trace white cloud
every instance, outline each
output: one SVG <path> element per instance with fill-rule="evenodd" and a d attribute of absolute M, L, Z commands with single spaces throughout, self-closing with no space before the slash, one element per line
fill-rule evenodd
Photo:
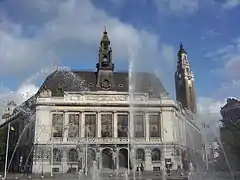
<path fill-rule="evenodd" d="M 28 91 L 31 94 L 36 91 L 36 82 L 44 78 L 38 76 L 44 71 L 51 72 L 48 67 L 53 67 L 55 63 L 63 58 L 67 58 L 73 54 L 79 59 L 79 63 L 84 65 L 82 57 L 89 54 L 94 54 L 95 59 L 91 60 L 97 62 L 98 47 L 101 39 L 104 26 L 107 26 L 113 50 L 113 61 L 118 62 L 123 61 L 127 62 L 129 58 L 129 48 L 137 52 L 134 60 L 138 66 L 137 68 L 146 69 L 147 67 L 155 69 L 156 63 L 161 64 L 157 71 L 166 77 L 170 77 L 164 73 L 166 69 L 173 74 L 171 70 L 175 53 L 173 47 L 160 41 L 160 37 L 158 35 L 151 33 L 144 29 L 141 30 L 137 29 L 130 24 L 123 23 L 118 18 L 109 16 L 105 11 L 94 6 L 91 1 L 85 0 L 80 1 L 76 0 L 54 0 L 50 1 L 44 0 L 40 1 L 36 0 L 26 0 L 16 1 L 10 0 L 0 4 L 1 13 L 0 14 L 0 64 L 0 74 L 6 76 L 19 76 L 22 74 L 26 74 L 30 75 L 34 72 L 38 72 L 37 76 L 25 82 L 16 90 L 12 94 L 12 90 L 5 88 L 7 93 L 3 93 L 0 100 L 2 104 L 11 99 L 21 102 L 25 98 L 27 98 Z M 148 66 L 152 63 L 153 67 Z"/>
<path fill-rule="evenodd" d="M 125 24 L 115 17 L 110 17 L 104 10 L 96 8 L 90 1 L 84 0 L 80 2 L 76 0 L 56 1 L 48 1 L 44 0 L 40 3 L 36 0 L 29 2 L 29 0 L 21 0 L 24 5 L 12 3 L 15 9 L 19 6 L 17 10 L 18 14 L 10 13 L 6 12 L 4 20 L 1 24 L 2 27 L 0 31 L 1 36 L 0 45 L 0 60 L 2 64 L 0 67 L 0 73 L 8 73 L 10 68 L 17 72 L 24 72 L 28 69 L 40 69 L 50 64 L 52 65 L 62 58 L 72 54 L 79 56 L 89 53 L 95 53 L 97 58 L 97 50 L 104 26 L 106 25 L 108 30 L 113 49 L 114 61 L 126 60 L 129 58 L 128 53 L 129 46 L 140 53 L 136 56 L 137 61 L 145 62 L 150 59 L 155 59 L 161 56 L 168 57 L 161 44 L 157 35 L 144 30 L 138 30 L 129 24 Z M 37 6 L 41 7 L 41 11 L 33 11 Z M 25 15 L 29 12 L 31 17 Z M 24 11 L 22 15 L 18 12 Z M 9 6 L 8 11 L 12 10 Z M 169 51 L 167 53 L 174 53 Z M 167 61 L 165 61 L 167 66 Z"/>
<path fill-rule="evenodd" d="M 220 48 L 214 52 L 207 54 L 207 58 L 215 59 L 217 64 L 219 65 L 219 68 L 213 71 L 218 74 L 222 81 L 221 85 L 218 89 L 216 93 L 222 96 L 228 97 L 229 96 L 239 96 L 240 84 L 240 70 L 239 72 L 240 64 L 240 37 L 238 37 L 230 44 L 224 46 Z"/>
<path fill-rule="evenodd" d="M 2 116 L 6 108 L 7 103 L 11 102 L 9 101 L 13 101 L 18 105 L 20 104 L 29 98 L 37 92 L 39 87 L 33 84 L 22 84 L 16 91 L 12 91 L 9 89 L 5 87 L 1 86 L 0 89 L 0 95 L 1 93 L 0 100 L 0 115 Z M 0 124 L 3 122 L 1 118 L 0 119 Z"/>
<path fill-rule="evenodd" d="M 221 101 L 208 97 L 202 97 L 198 98 L 198 109 L 197 118 L 201 125 L 203 129 L 203 131 L 208 142 L 211 142 L 215 140 L 215 138 L 219 137 L 219 127 L 220 123 L 219 120 L 222 119 L 220 112 L 222 106 L 226 103 L 225 101 Z"/>
<path fill-rule="evenodd" d="M 222 6 L 224 10 L 225 9 L 227 10 L 232 9 L 240 5 L 240 0 L 225 0 L 225 1 Z"/>
<path fill-rule="evenodd" d="M 166 7 L 170 9 L 172 11 L 176 12 L 191 13 L 196 12 L 199 8 L 199 0 L 167 0 L 153 0 L 154 3 L 157 7 L 160 12 L 164 10 L 166 11 Z"/>
<path fill-rule="evenodd" d="M 225 103 L 225 101 L 221 101 L 215 100 L 211 98 L 207 97 L 200 97 L 198 100 L 198 110 L 200 114 L 212 114 L 219 115 L 220 113 L 220 109 Z"/>

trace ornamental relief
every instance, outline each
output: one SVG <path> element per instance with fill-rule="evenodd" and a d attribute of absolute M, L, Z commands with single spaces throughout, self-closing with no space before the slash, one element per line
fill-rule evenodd
<path fill-rule="evenodd" d="M 90 101 L 126 101 L 128 100 L 128 96 L 126 95 L 115 95 L 117 96 L 111 95 L 86 95 L 85 98 L 85 100 Z"/>
<path fill-rule="evenodd" d="M 87 101 L 129 101 L 129 96 L 127 95 L 69 95 L 71 94 L 67 95 L 66 99 L 72 101 L 84 101 L 82 102 Z M 144 102 L 142 101 L 147 101 L 147 97 L 145 96 L 134 96 L 133 99 L 135 101 L 139 101 Z"/>

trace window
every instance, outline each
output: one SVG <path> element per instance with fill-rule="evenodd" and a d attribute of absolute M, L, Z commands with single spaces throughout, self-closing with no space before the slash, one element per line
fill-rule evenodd
<path fill-rule="evenodd" d="M 53 114 L 52 117 L 52 123 L 53 133 L 53 137 L 62 137 L 63 135 L 63 114 Z"/>
<path fill-rule="evenodd" d="M 55 148 L 53 150 L 53 161 L 56 162 L 61 162 L 62 157 L 62 153 L 59 149 Z"/>
<path fill-rule="evenodd" d="M 149 115 L 149 127 L 150 129 L 149 128 L 150 133 L 150 137 L 160 137 L 160 118 L 159 114 L 157 115 Z"/>
<path fill-rule="evenodd" d="M 145 154 L 144 149 L 137 149 L 136 154 L 136 159 L 139 160 L 144 161 L 145 159 Z"/>
<path fill-rule="evenodd" d="M 101 136 L 104 137 L 112 137 L 113 131 L 112 124 L 113 126 L 112 119 L 113 121 L 112 114 L 102 114 L 101 117 Z"/>
<path fill-rule="evenodd" d="M 78 158 L 78 153 L 76 149 L 70 149 L 68 153 L 68 158 L 69 162 L 77 162 Z"/>
<path fill-rule="evenodd" d="M 122 138 L 123 137 L 128 137 L 128 115 L 120 115 L 119 113 L 118 118 L 118 137 Z"/>
<path fill-rule="evenodd" d="M 80 118 L 79 114 L 70 114 L 69 117 L 69 124 L 68 137 L 79 137 L 79 128 L 80 130 L 79 126 L 79 122 Z"/>
<path fill-rule="evenodd" d="M 153 148 L 151 155 L 152 161 L 160 161 L 161 157 L 161 153 L 159 149 L 155 148 L 154 150 Z"/>
<path fill-rule="evenodd" d="M 96 137 L 96 114 L 86 114 L 85 117 L 85 137 Z"/>
<path fill-rule="evenodd" d="M 153 167 L 153 171 L 156 172 L 162 171 L 161 170 L 161 168 L 159 167 Z"/>
<path fill-rule="evenodd" d="M 135 137 L 144 137 L 144 126 L 143 115 L 135 115 L 134 118 L 134 126 L 135 132 L 134 130 L 135 134 Z"/>

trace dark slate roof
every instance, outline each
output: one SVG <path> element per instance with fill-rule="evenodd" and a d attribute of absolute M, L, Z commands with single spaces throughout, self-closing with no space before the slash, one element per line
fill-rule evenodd
<path fill-rule="evenodd" d="M 222 107 L 221 108 L 222 111 L 226 110 L 226 111 L 230 109 L 240 109 L 240 101 L 235 98 L 227 98 L 227 103 Z"/>
<path fill-rule="evenodd" d="M 52 93 L 52 96 L 63 96 L 63 91 L 72 91 L 76 92 L 85 91 L 98 91 L 99 89 L 97 86 L 97 72 L 91 71 L 57 70 L 56 70 L 46 78 L 39 90 L 37 94 L 45 89 L 50 89 Z M 168 94 L 162 83 L 158 77 L 152 74 L 148 73 L 144 73 L 136 73 L 133 78 L 134 80 L 134 86 L 135 92 L 151 92 L 152 95 L 158 96 L 161 94 Z M 107 90 L 109 91 L 128 92 L 129 88 L 128 77 L 128 72 L 113 72 L 114 86 Z"/>

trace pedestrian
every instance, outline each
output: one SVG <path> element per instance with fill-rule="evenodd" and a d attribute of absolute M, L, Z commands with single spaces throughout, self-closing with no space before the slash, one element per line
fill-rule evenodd
<path fill-rule="evenodd" d="M 144 167 L 142 162 L 141 161 L 140 168 L 141 172 L 143 172 L 144 171 Z"/>

